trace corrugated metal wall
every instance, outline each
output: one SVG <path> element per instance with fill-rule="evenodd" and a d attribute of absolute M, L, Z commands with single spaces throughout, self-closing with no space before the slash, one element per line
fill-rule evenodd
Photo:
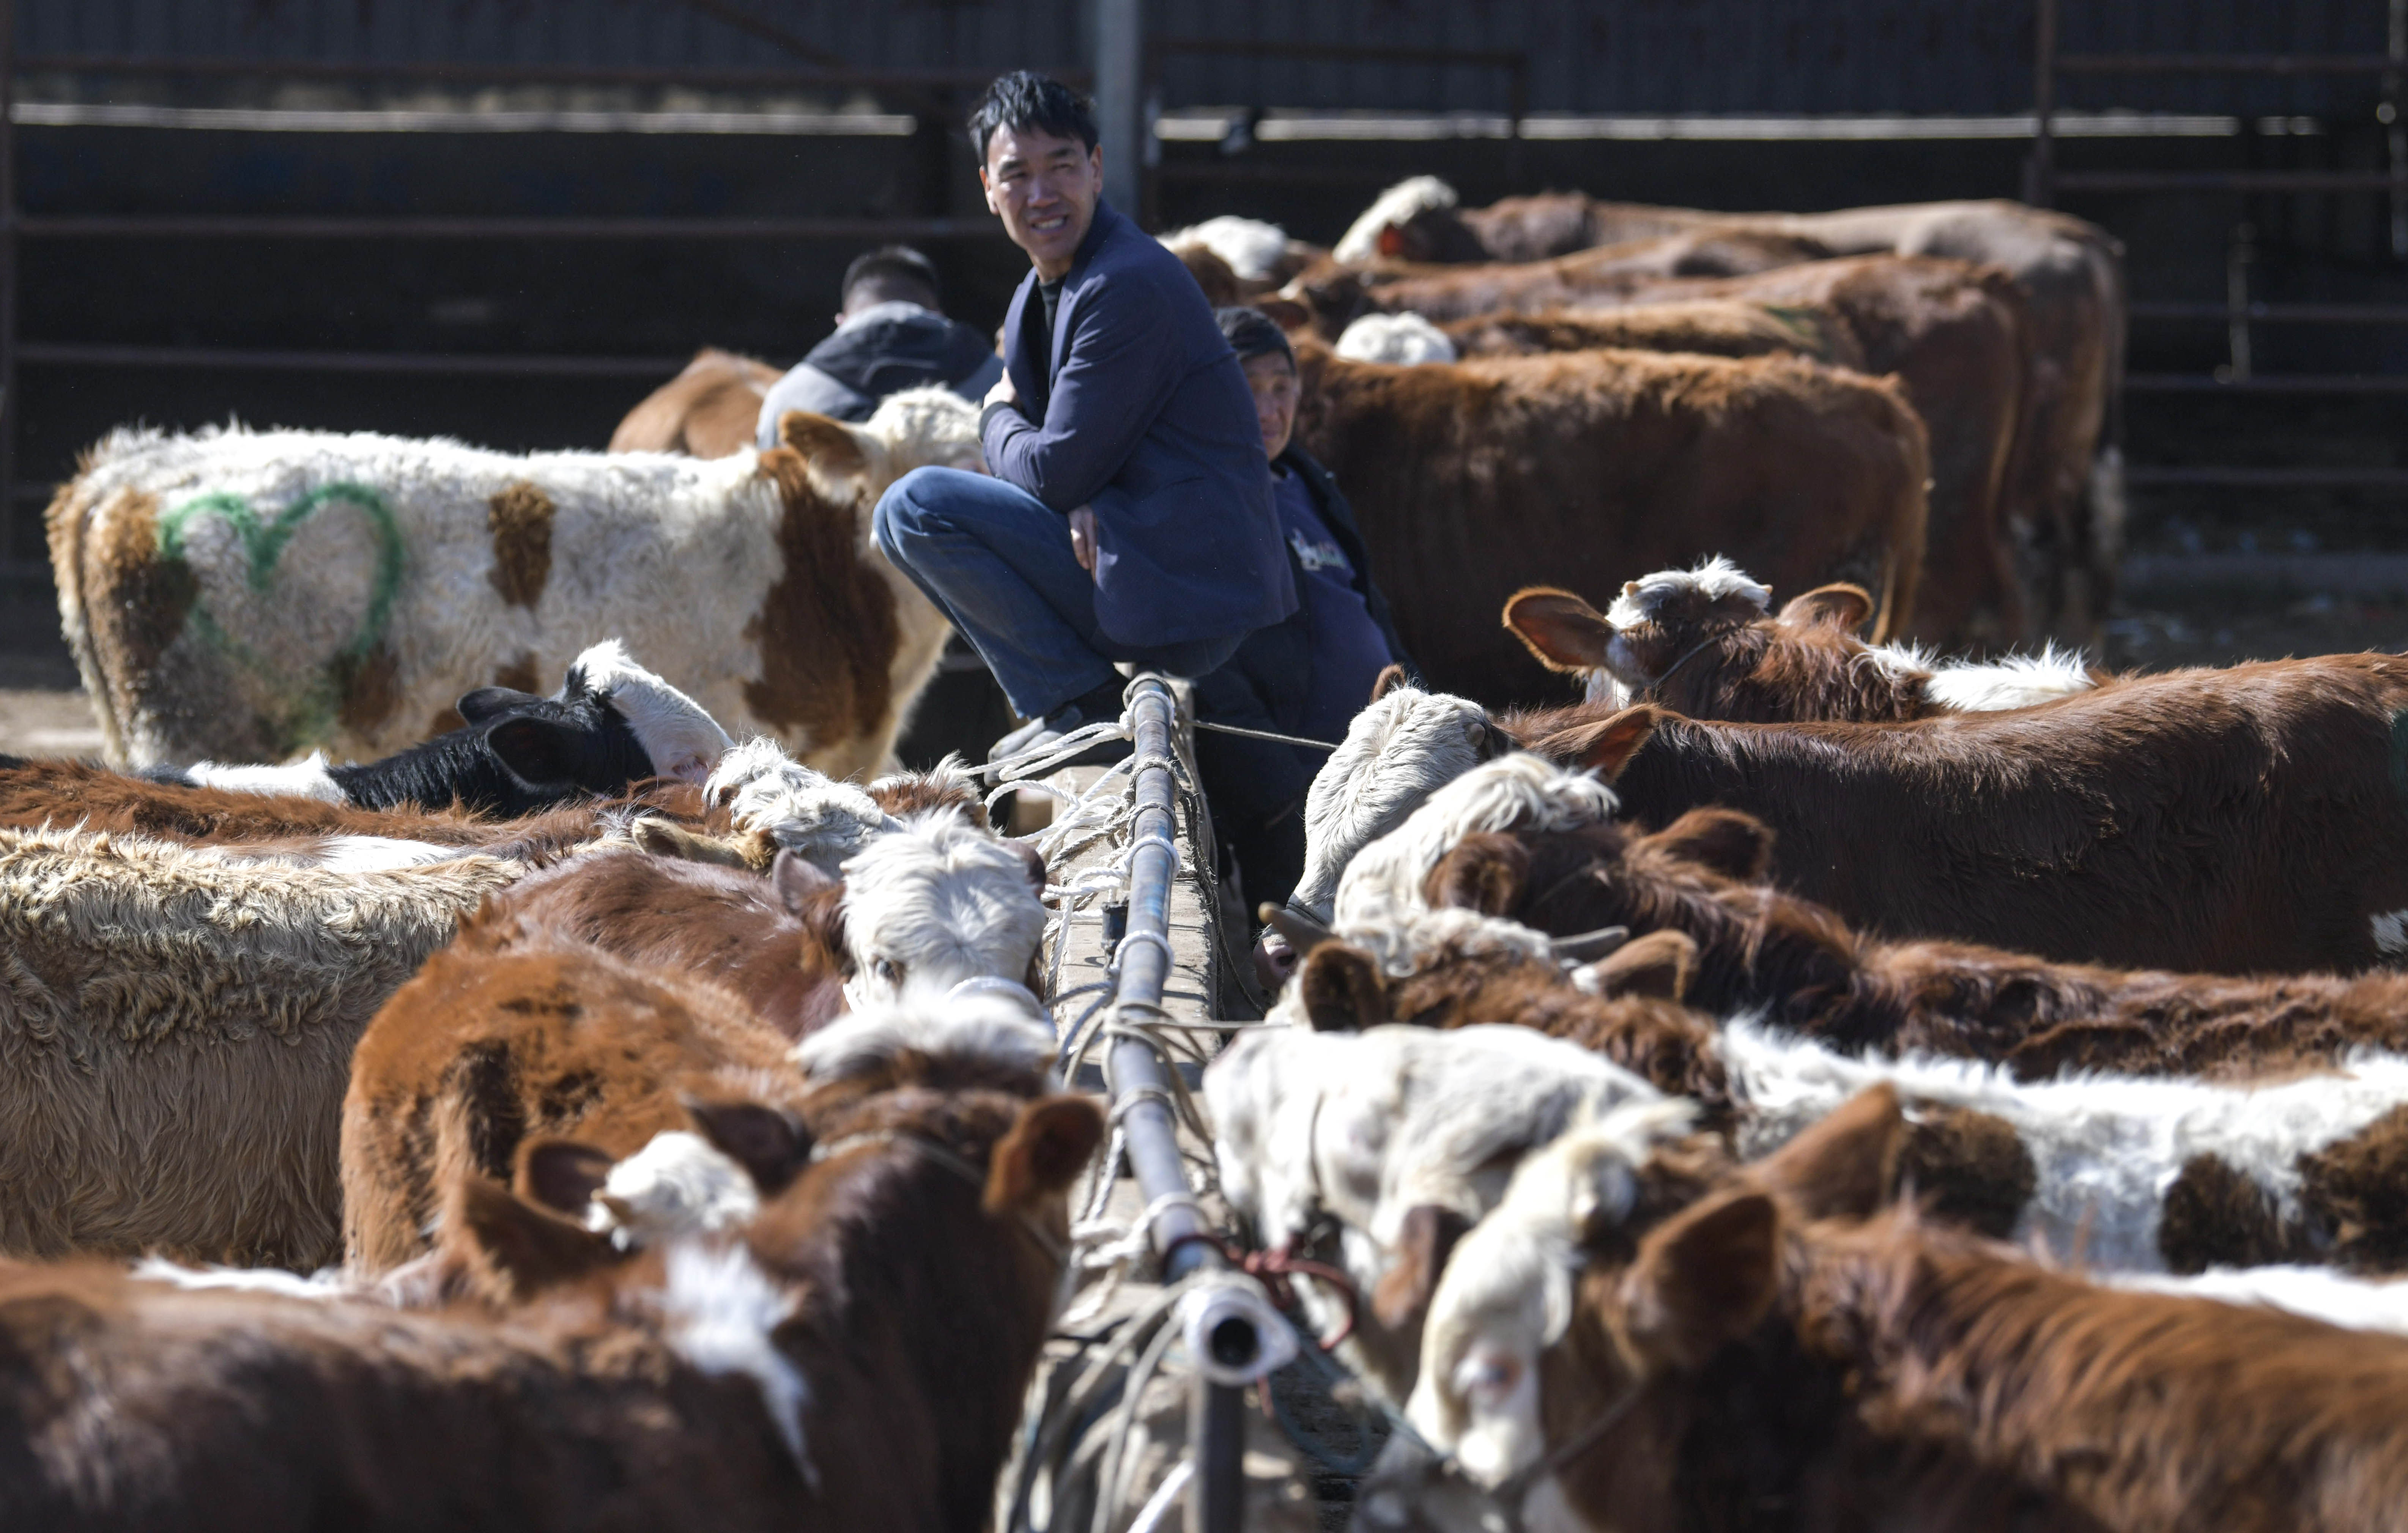
<path fill-rule="evenodd" d="M 1583 113 L 2000 113 L 2029 105 L 2033 0 L 1153 0 L 1147 24 L 1154 36 L 1511 51 L 1528 55 L 1532 110 Z M 29 52 L 208 56 L 376 64 L 448 62 L 699 69 L 793 66 L 796 54 L 738 23 L 748 17 L 862 69 L 1064 67 L 1084 60 L 1084 0 L 19 0 L 19 48 Z M 2386 36 L 2384 0 L 2129 0 L 2064 6 L 2063 46 L 2071 51 L 2381 52 Z M 1489 111 L 1506 105 L 1505 81 L 1496 69 L 1182 56 L 1165 61 L 1163 91 L 1168 104 Z M 2273 112 L 2327 111 L 2368 97 L 2365 79 L 2249 81 L 2237 99 L 2229 79 L 2158 78 L 2082 81 L 2068 105 Z"/>

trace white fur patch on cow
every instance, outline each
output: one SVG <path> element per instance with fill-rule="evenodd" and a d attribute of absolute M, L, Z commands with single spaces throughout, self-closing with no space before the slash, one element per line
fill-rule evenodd
<path fill-rule="evenodd" d="M 609 1234 L 621 1250 L 657 1243 L 676 1237 L 724 1232 L 749 1222 L 759 1212 L 759 1193 L 749 1172 L 699 1136 L 682 1129 L 659 1133 L 638 1153 L 615 1164 L 586 1211 L 587 1227 Z"/>
<path fill-rule="evenodd" d="M 1612 790 L 1589 771 L 1572 771 L 1526 752 L 1516 752 L 1479 765 L 1439 789 L 1399 826 L 1357 852 L 1340 879 L 1334 903 L 1335 929 L 1349 939 L 1369 938 L 1378 943 L 1414 914 L 1427 909 L 1422 884 L 1444 855 L 1469 835 L 1520 827 L 1543 832 L 1563 831 L 1611 820 L 1619 804 Z"/>
<path fill-rule="evenodd" d="M 666 1280 L 657 1300 L 666 1324 L 666 1340 L 678 1354 L 708 1374 L 744 1374 L 758 1385 L 770 1417 L 808 1481 L 816 1487 L 819 1476 L 807 1452 L 800 1414 L 810 1395 L 806 1379 L 775 1344 L 773 1332 L 791 1313 L 793 1297 L 756 1264 L 743 1245 L 688 1242 L 671 1246 L 666 1257 Z"/>
<path fill-rule="evenodd" d="M 1046 915 L 1026 858 L 1016 849 L 950 811 L 912 815 L 894 832 L 875 838 L 841 865 L 846 940 L 855 971 L 844 988 L 853 1008 L 898 1000 L 908 986 L 944 991 L 981 977 L 1018 981 L 1027 973 L 1041 937 Z"/>
<path fill-rule="evenodd" d="M 1051 1067 L 1055 1043 L 1053 1033 L 1010 997 L 969 992 L 958 995 L 913 988 L 896 1001 L 851 1011 L 796 1045 L 790 1055 L 804 1073 L 814 1079 L 845 1079 L 879 1070 L 905 1053 L 988 1061 L 1015 1069 L 1040 1072 Z"/>
<path fill-rule="evenodd" d="M 1391 225 L 1405 223 L 1423 212 L 1450 209 L 1458 206 L 1458 194 L 1451 185 L 1438 177 L 1426 175 L 1408 179 L 1388 188 L 1350 226 L 1332 250 L 1332 255 L 1340 262 L 1360 265 L 1379 258 L 1381 235 Z"/>
<path fill-rule="evenodd" d="M 885 397 L 860 428 L 884 446 L 893 478 L 920 466 L 947 466 L 984 472 L 985 466 L 979 428 L 980 406 L 941 386 L 931 385 L 898 391 Z M 870 546 L 865 526 L 864 546 Z"/>
<path fill-rule="evenodd" d="M 2408 1335 L 2408 1279 L 2361 1279 L 2327 1267 L 2272 1266 L 2239 1269 L 2217 1268 L 2200 1274 L 2114 1273 L 2098 1275 L 2099 1282 L 2118 1288 L 2210 1299 L 2230 1304 L 2272 1308 L 2346 1328 Z"/>
<path fill-rule="evenodd" d="M 1896 1085 L 1911 1114 L 1923 1105 L 1959 1108 L 1996 1116 L 2013 1126 L 2032 1160 L 2039 1181 L 2014 1234 L 2019 1240 L 2039 1240 L 2058 1256 L 2105 1269 L 2163 1270 L 2158 1235 L 2165 1194 L 2193 1155 L 2214 1155 L 2267 1191 L 2285 1220 L 2299 1216 L 2302 1181 L 2299 1159 L 2351 1136 L 2408 1100 L 2408 1056 L 2372 1053 L 2354 1057 L 2343 1071 L 2256 1086 L 2174 1079 L 2078 1075 L 2044 1082 L 2018 1082 L 2001 1066 L 1959 1059 L 1854 1057 L 1740 1020 L 1725 1027 L 1720 1045 L 1735 1098 L 1745 1105 L 1738 1139 L 1745 1157 L 1762 1156 L 1868 1086 L 1885 1082 Z"/>
<path fill-rule="evenodd" d="M 729 750 L 704 783 L 707 795 L 727 805 L 738 830 L 767 830 L 780 847 L 791 850 L 834 878 L 844 861 L 858 852 L 875 838 L 901 829 L 903 823 L 888 815 L 860 785 L 838 781 L 794 759 L 774 740 L 757 737 Z"/>
<path fill-rule="evenodd" d="M 1307 847 L 1304 872 L 1288 904 L 1325 923 L 1330 920 L 1340 877 L 1357 852 L 1398 826 L 1438 788 L 1462 775 L 1490 754 L 1490 725 L 1487 711 L 1469 699 L 1399 686 L 1356 714 L 1343 740 L 1322 765 L 1309 789 L 1305 808 Z"/>
<path fill-rule="evenodd" d="M 1652 573 L 1627 583 L 1606 612 L 1608 622 L 1617 629 L 1636 626 L 1654 621 L 1656 613 L 1674 597 L 1694 593 L 1711 603 L 1735 595 L 1748 599 L 1759 612 L 1769 609 L 1771 592 L 1725 557 L 1715 556 L 1704 560 L 1689 570 L 1668 570 Z"/>
<path fill-rule="evenodd" d="M 1419 1377 L 1407 1407 L 1407 1417 L 1432 1447 L 1454 1454 L 1471 1479 L 1491 1486 L 1539 1460 L 1546 1448 L 1539 1404 L 1540 1354 L 1562 1337 L 1570 1322 L 1582 1232 L 1626 1217 L 1636 1196 L 1636 1173 L 1658 1142 L 1687 1131 L 1693 1111 L 1687 1103 L 1660 1101 L 1617 1109 L 1591 1126 L 1573 1129 L 1523 1161 L 1498 1206 L 1461 1239 L 1439 1281 L 1425 1325 Z"/>
<path fill-rule="evenodd" d="M 1862 666 L 1877 672 L 1893 686 L 1901 686 L 1928 678 L 1940 664 L 1935 652 L 1927 647 L 1909 641 L 1902 640 L 1866 647 L 1850 660 L 1851 667 Z"/>
<path fill-rule="evenodd" d="M 589 647 L 570 665 L 571 679 L 581 673 L 586 684 L 624 718 L 658 775 L 696 783 L 704 781 L 734 742 L 705 709 L 660 677 L 635 663 L 620 641 L 612 638 Z"/>
<path fill-rule="evenodd" d="M 2371 917 L 2371 928 L 2372 938 L 2379 952 L 2386 957 L 2397 958 L 2408 953 L 2408 909 L 2387 912 L 2379 912 Z"/>
<path fill-rule="evenodd" d="M 204 760 L 180 769 L 186 781 L 196 786 L 259 795 L 299 796 L 344 806 L 351 801 L 328 772 L 326 753 L 321 749 L 297 761 L 277 766 L 223 765 Z"/>
<path fill-rule="evenodd" d="M 129 1276 L 140 1281 L 164 1282 L 189 1291 L 215 1290 L 266 1293 L 287 1297 L 315 1301 L 357 1297 L 361 1289 L 340 1268 L 328 1268 L 307 1276 L 280 1268 L 242 1268 L 221 1266 L 186 1266 L 155 1256 L 140 1259 L 130 1268 Z"/>
<path fill-rule="evenodd" d="M 2051 642 L 2038 655 L 2011 655 L 1987 663 L 1953 663 L 1933 669 L 1924 690 L 1933 703 L 1956 711 L 1994 711 L 2033 707 L 2092 690 L 2097 684 L 2081 652 L 2061 650 Z"/>
<path fill-rule="evenodd" d="M 1284 256 L 1290 240 L 1282 226 L 1261 221 L 1225 214 L 1158 236 L 1163 246 L 1175 251 L 1192 246 L 1200 246 L 1224 261 L 1241 280 L 1261 281 L 1271 279 Z"/>
<path fill-rule="evenodd" d="M 1350 322 L 1334 346 L 1337 356 L 1361 362 L 1405 365 L 1455 363 L 1460 356 L 1452 339 L 1421 314 L 1410 312 L 1364 315 Z"/>
<path fill-rule="evenodd" d="M 1375 1285 L 1406 1215 L 1417 1205 L 1442 1206 L 1475 1221 L 1502 1196 L 1512 1162 L 1576 1124 L 1625 1104 L 1662 1099 L 1649 1083 L 1585 1049 L 1516 1026 L 1484 1024 L 1444 1031 L 1393 1024 L 1349 1035 L 1274 1026 L 1242 1033 L 1204 1072 L 1224 1195 L 1251 1220 L 1268 1247 L 1293 1241 L 1326 1212 L 1361 1239 L 1348 1244 L 1348 1262 L 1358 1282 Z"/>

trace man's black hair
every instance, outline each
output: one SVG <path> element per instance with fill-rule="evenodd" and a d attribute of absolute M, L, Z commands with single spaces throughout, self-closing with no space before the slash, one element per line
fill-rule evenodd
<path fill-rule="evenodd" d="M 1283 329 L 1267 314 L 1253 307 L 1236 306 L 1216 308 L 1213 315 L 1225 338 L 1228 340 L 1241 365 L 1256 356 L 1282 354 L 1294 367 L 1295 357 L 1292 346 Z"/>
<path fill-rule="evenodd" d="M 1090 152 L 1099 144 L 1099 133 L 1090 102 L 1056 80 L 1035 72 L 1024 70 L 1008 73 L 994 79 L 968 120 L 969 137 L 980 165 L 985 165 L 989 140 L 997 127 L 1009 127 L 1017 134 L 1034 129 L 1060 138 L 1077 137 Z"/>
<path fill-rule="evenodd" d="M 887 245 L 856 256 L 844 272 L 840 289 L 840 301 L 850 309 L 853 289 L 865 280 L 899 280 L 925 287 L 934 307 L 941 308 L 941 287 L 936 266 L 924 254 L 905 245 Z"/>

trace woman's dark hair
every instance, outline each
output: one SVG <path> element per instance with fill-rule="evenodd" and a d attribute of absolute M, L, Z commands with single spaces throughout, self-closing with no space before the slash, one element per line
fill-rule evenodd
<path fill-rule="evenodd" d="M 970 141 L 981 165 L 985 165 L 989 141 L 996 128 L 1008 127 L 1017 133 L 1037 129 L 1055 137 L 1076 137 L 1090 151 L 1100 142 L 1091 103 L 1056 80 L 1029 70 L 1008 73 L 994 79 L 968 120 Z"/>
<path fill-rule="evenodd" d="M 1215 308 L 1214 317 L 1223 335 L 1229 342 L 1241 365 L 1256 356 L 1282 354 L 1294 367 L 1295 357 L 1292 346 L 1283 329 L 1267 314 L 1252 307 L 1237 306 Z"/>

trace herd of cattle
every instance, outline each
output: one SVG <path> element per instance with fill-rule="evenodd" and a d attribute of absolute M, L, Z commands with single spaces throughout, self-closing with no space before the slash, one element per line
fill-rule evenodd
<path fill-rule="evenodd" d="M 2372 653 L 2114 677 L 2050 646 L 1951 662 L 1903 636 L 2002 643 L 2078 623 L 2113 569 L 2113 470 L 2094 465 L 2121 353 L 2113 247 L 2073 222 L 1994 204 L 1746 220 L 1550 196 L 1469 211 L 1419 181 L 1395 190 L 1330 253 L 1228 220 L 1182 239 L 1192 271 L 1296 320 L 1309 445 L 1339 472 L 1428 674 L 1383 681 L 1311 786 L 1305 876 L 1256 951 L 1279 998 L 1202 1073 L 1220 1196 L 1250 1243 L 1290 1257 L 1299 1313 L 1394 1421 L 1353 1514 L 1364 1530 L 2393 1529 L 2408 1506 L 2408 660 Z M 449 443 L 301 433 L 122 434 L 97 447 L 49 517 L 63 611 L 111 764 L 0 759 L 0 1519 L 35 1528 L 982 1528 L 1078 1259 L 1068 1207 L 1109 1137 L 1101 1105 L 1064 1084 L 1039 953 L 1061 871 L 996 830 L 974 773 L 894 770 L 894 739 L 948 634 L 866 535 L 877 493 L 912 466 L 979 461 L 972 408 L 938 390 L 895 395 L 860 426 L 797 414 L 756 454 L 742 360 L 709 354 L 629 418 L 616 453 L 509 457 Z"/>

